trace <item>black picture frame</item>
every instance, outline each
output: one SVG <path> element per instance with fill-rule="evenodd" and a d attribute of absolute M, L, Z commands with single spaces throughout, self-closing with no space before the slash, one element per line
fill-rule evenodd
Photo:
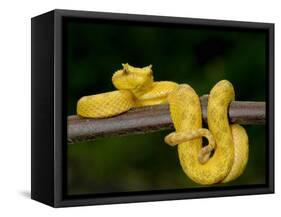
<path fill-rule="evenodd" d="M 32 76 L 32 136 L 31 153 L 32 157 L 31 164 L 31 198 L 54 207 L 61 207 L 85 205 L 137 202 L 182 199 L 229 196 L 274 193 L 274 24 L 270 23 L 263 23 L 232 21 L 184 18 L 110 13 L 78 11 L 64 10 L 54 10 L 36 17 L 32 18 L 31 40 L 32 62 L 31 66 Z M 65 91 L 64 79 L 66 75 L 63 62 L 63 25 L 66 18 L 93 19 L 126 22 L 156 23 L 160 25 L 188 25 L 207 26 L 211 28 L 230 28 L 255 29 L 267 31 L 268 42 L 267 49 L 267 64 L 268 68 L 267 83 L 267 96 L 268 102 L 266 106 L 267 128 L 267 184 L 250 186 L 234 187 L 192 189 L 184 191 L 178 190 L 111 194 L 80 197 L 68 197 L 64 194 L 65 190 L 65 182 L 64 178 L 65 174 L 65 147 L 67 130 L 66 125 L 67 122 L 64 103 Z"/>

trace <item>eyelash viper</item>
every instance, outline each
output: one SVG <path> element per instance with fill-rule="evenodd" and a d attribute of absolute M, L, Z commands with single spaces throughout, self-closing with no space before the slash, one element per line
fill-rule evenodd
<path fill-rule="evenodd" d="M 178 144 L 178 153 L 181 165 L 186 175 L 195 182 L 204 185 L 208 185 L 228 182 L 234 180 L 242 174 L 246 166 L 248 159 L 248 137 L 244 128 L 237 124 L 229 124 L 228 117 L 228 107 L 233 100 L 235 95 L 233 86 L 229 81 L 223 80 L 217 83 L 211 90 L 208 98 L 207 119 L 209 129 L 202 128 L 202 115 L 199 97 L 193 89 L 187 84 L 179 84 L 169 81 L 165 81 L 155 82 L 153 78 L 152 65 L 141 68 L 134 67 L 127 64 L 122 64 L 124 68 L 117 71 L 113 74 L 112 81 L 117 90 L 109 92 L 83 97 L 77 102 L 77 114 L 83 117 L 94 118 L 104 118 L 114 116 L 123 113 L 134 107 L 168 103 L 172 120 L 176 131 L 170 134 L 165 137 L 165 142 L 173 146 Z M 209 144 L 203 147 L 202 142 L 202 137 L 207 138 Z"/>

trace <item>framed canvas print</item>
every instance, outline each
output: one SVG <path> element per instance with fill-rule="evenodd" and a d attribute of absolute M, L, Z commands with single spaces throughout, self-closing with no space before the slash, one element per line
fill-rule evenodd
<path fill-rule="evenodd" d="M 45 14 L 32 18 L 32 186 L 31 198 L 55 207 L 193 198 L 274 193 L 274 24 L 249 22 L 198 19 L 60 10 L 55 10 Z"/>

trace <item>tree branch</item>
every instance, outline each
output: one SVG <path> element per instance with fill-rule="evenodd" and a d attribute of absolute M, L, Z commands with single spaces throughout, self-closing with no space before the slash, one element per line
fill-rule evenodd
<path fill-rule="evenodd" d="M 168 104 L 164 104 L 162 105 L 158 105 L 136 108 L 132 109 L 129 111 L 114 117 L 101 119 L 96 119 L 82 118 L 78 116 L 68 116 L 67 125 L 68 143 L 75 143 L 85 141 L 94 140 L 97 138 L 122 135 L 133 134 L 148 133 L 165 129 L 173 129 L 173 124 L 170 115 Z M 231 103 L 229 110 L 229 119 L 230 123 L 247 124 L 265 124 L 266 118 L 266 106 L 265 102 L 257 102 L 235 101 Z M 206 95 L 200 98 L 202 110 L 202 118 L 205 123 L 207 120 L 207 103 L 208 97 Z"/>

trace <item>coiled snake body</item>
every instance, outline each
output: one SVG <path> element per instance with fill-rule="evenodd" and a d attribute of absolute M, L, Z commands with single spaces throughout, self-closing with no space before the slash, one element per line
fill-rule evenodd
<path fill-rule="evenodd" d="M 152 105 L 165 103 L 169 103 L 171 117 L 176 131 L 170 134 L 165 137 L 165 142 L 173 146 L 178 144 L 178 153 L 181 165 L 186 175 L 197 183 L 207 185 L 223 182 L 224 183 L 233 180 L 242 174 L 246 166 L 248 159 L 248 139 L 247 134 L 244 128 L 237 124 L 230 125 L 228 119 L 228 108 L 235 95 L 232 84 L 228 80 L 223 80 L 217 83 L 212 89 L 208 97 L 207 118 L 209 130 L 202 127 L 202 115 L 199 97 L 189 85 L 185 84 L 179 84 L 169 81 L 154 82 L 151 66 L 140 68 L 133 67 L 128 64 L 123 64 L 123 69 L 116 71 L 112 78 L 113 85 L 119 90 L 100 94 L 82 97 L 77 104 L 77 114 L 83 117 L 98 118 L 104 118 L 113 116 L 125 112 L 134 107 Z M 207 138 L 209 143 L 203 147 L 202 142 L 202 137 Z"/>

